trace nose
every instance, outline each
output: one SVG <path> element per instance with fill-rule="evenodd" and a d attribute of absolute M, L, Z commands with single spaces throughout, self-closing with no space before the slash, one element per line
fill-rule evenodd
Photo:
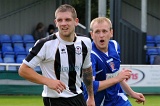
<path fill-rule="evenodd" d="M 103 32 L 100 32 L 99 36 L 102 37 L 104 36 Z"/>
<path fill-rule="evenodd" d="M 67 24 L 65 20 L 62 20 L 61 25 L 66 25 Z"/>

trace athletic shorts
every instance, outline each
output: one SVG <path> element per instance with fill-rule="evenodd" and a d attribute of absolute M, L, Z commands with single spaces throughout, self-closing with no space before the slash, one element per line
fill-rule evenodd
<path fill-rule="evenodd" d="M 102 106 L 132 106 L 130 102 L 129 101 L 129 100 L 126 101 L 122 100 L 120 101 L 116 101 L 118 102 L 112 101 L 114 102 L 111 101 L 107 103 L 106 103 Z"/>
<path fill-rule="evenodd" d="M 65 98 L 59 97 L 61 98 L 53 98 L 47 97 L 43 97 L 43 100 L 44 106 L 87 106 L 83 96 L 84 95 L 80 94 L 78 95 L 73 97 Z"/>

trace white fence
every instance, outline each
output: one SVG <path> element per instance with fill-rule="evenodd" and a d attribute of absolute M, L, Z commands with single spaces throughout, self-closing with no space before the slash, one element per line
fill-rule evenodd
<path fill-rule="evenodd" d="M 22 64 L 16 63 L 0 63 L 0 66 L 4 66 L 6 71 L 10 70 L 9 69 L 9 66 L 17 66 L 18 67 Z"/>

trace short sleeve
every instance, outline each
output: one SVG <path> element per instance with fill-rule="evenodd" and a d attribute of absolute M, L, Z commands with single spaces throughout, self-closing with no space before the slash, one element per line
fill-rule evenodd
<path fill-rule="evenodd" d="M 29 53 L 25 59 L 23 60 L 23 64 L 24 63 L 29 66 L 29 67 L 34 68 L 39 65 L 39 64 L 43 59 L 44 61 L 45 54 L 45 50 L 46 52 L 45 47 L 43 42 L 42 44 L 42 42 L 38 40 L 35 44 L 31 49 Z"/>
<path fill-rule="evenodd" d="M 83 69 L 88 68 L 92 65 L 91 61 L 91 57 L 90 54 L 91 56 L 91 51 L 92 47 L 91 40 L 90 39 L 86 37 L 85 40 L 84 44 L 85 43 L 86 44 L 88 52 L 87 53 L 85 60 L 84 59 Z"/>

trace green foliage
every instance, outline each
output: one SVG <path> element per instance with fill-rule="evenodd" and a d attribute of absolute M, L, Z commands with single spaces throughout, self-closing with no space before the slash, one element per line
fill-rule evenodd
<path fill-rule="evenodd" d="M 85 2 L 86 4 L 85 0 L 71 0 L 71 5 L 74 6 L 77 12 L 78 17 L 81 24 L 85 25 Z M 94 17 L 95 19 L 98 15 L 98 0 L 91 0 L 91 21 Z"/>
<path fill-rule="evenodd" d="M 86 1 L 81 0 L 71 0 L 71 3 L 74 4 L 81 4 L 81 3 Z"/>
<path fill-rule="evenodd" d="M 75 8 L 77 12 L 77 14 L 81 24 L 85 25 L 85 6 L 86 0 L 71 0 L 71 6 L 72 4 Z M 98 0 L 91 0 L 91 20 L 97 17 L 98 17 Z M 107 4 L 106 9 L 106 17 L 110 17 L 110 9 L 109 4 L 110 6 L 110 0 L 106 0 L 107 3 L 106 6 Z"/>

